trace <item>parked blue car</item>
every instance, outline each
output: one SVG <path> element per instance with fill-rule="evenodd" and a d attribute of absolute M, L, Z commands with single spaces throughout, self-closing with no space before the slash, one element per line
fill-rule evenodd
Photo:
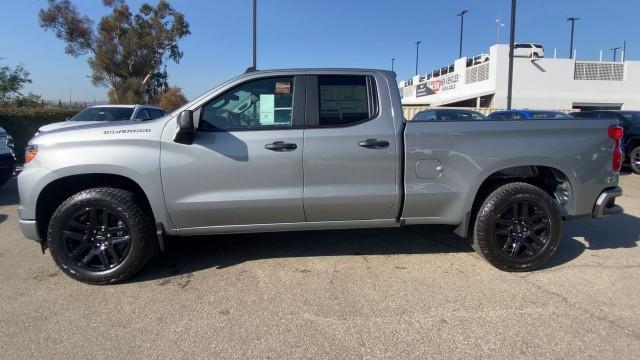
<path fill-rule="evenodd" d="M 562 112 L 557 111 L 535 110 L 505 110 L 501 111 L 497 111 L 492 113 L 488 116 L 488 119 L 493 120 L 506 120 L 529 119 L 570 119 L 574 117 L 570 115 Z"/>

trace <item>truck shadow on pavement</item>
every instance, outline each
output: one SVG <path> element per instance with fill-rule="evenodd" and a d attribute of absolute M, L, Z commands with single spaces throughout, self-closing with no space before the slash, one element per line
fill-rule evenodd
<path fill-rule="evenodd" d="M 146 281 L 184 274 L 210 268 L 221 269 L 256 260 L 281 258 L 339 256 L 401 255 L 473 252 L 467 241 L 454 235 L 451 227 L 443 226 L 415 226 L 417 227 L 370 229 L 309 231 L 253 234 L 186 237 L 169 239 L 168 250 L 159 255 L 136 276 L 131 281 Z"/>
<path fill-rule="evenodd" d="M 595 251 L 605 249 L 610 249 L 633 248 L 639 246 L 640 240 L 640 218 L 627 214 L 624 214 L 597 220 L 591 219 L 581 219 L 563 223 L 563 236 L 555 256 L 548 262 L 545 268 L 549 268 L 557 266 L 570 261 L 576 258 L 586 250 Z M 585 240 L 583 241 L 578 240 L 579 237 Z"/>
<path fill-rule="evenodd" d="M 167 251 L 155 258 L 132 282 L 147 281 L 182 275 L 210 268 L 221 269 L 256 260 L 299 257 L 393 255 L 416 255 L 472 252 L 469 242 L 454 235 L 450 226 L 417 226 L 403 228 L 315 231 L 192 237 L 170 239 Z M 586 250 L 626 248 L 636 247 L 640 241 L 640 219 L 627 214 L 598 220 L 586 219 L 564 223 L 563 236 L 555 255 L 544 268 L 550 268 L 571 262 Z M 483 261 L 478 256 L 477 261 Z"/>

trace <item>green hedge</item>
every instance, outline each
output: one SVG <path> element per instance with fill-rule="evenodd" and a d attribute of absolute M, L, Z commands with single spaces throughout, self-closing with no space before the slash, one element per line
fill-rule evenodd
<path fill-rule="evenodd" d="M 76 114 L 80 110 L 74 109 L 42 108 L 0 108 L 0 127 L 4 128 L 14 139 L 15 145 L 16 157 L 22 162 L 24 158 L 24 148 L 40 127 L 52 123 L 63 121 L 68 117 Z"/>

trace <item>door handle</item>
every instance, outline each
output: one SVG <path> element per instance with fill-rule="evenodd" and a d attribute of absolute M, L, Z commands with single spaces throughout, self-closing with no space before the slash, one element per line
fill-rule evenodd
<path fill-rule="evenodd" d="M 292 151 L 296 149 L 297 149 L 297 144 L 293 143 L 286 143 L 283 141 L 278 141 L 271 143 L 264 146 L 266 150 L 279 151 Z"/>
<path fill-rule="evenodd" d="M 369 139 L 362 141 L 359 142 L 359 146 L 367 148 L 378 149 L 382 148 L 386 148 L 389 146 L 389 142 L 385 140 Z"/>

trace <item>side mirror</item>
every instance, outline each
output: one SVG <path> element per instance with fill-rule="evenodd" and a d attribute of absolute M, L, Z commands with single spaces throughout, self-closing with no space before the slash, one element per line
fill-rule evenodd
<path fill-rule="evenodd" d="M 174 142 L 188 145 L 192 144 L 194 140 L 195 132 L 193 117 L 193 112 L 190 110 L 184 110 L 178 115 L 177 120 L 177 130 L 174 138 Z"/>

